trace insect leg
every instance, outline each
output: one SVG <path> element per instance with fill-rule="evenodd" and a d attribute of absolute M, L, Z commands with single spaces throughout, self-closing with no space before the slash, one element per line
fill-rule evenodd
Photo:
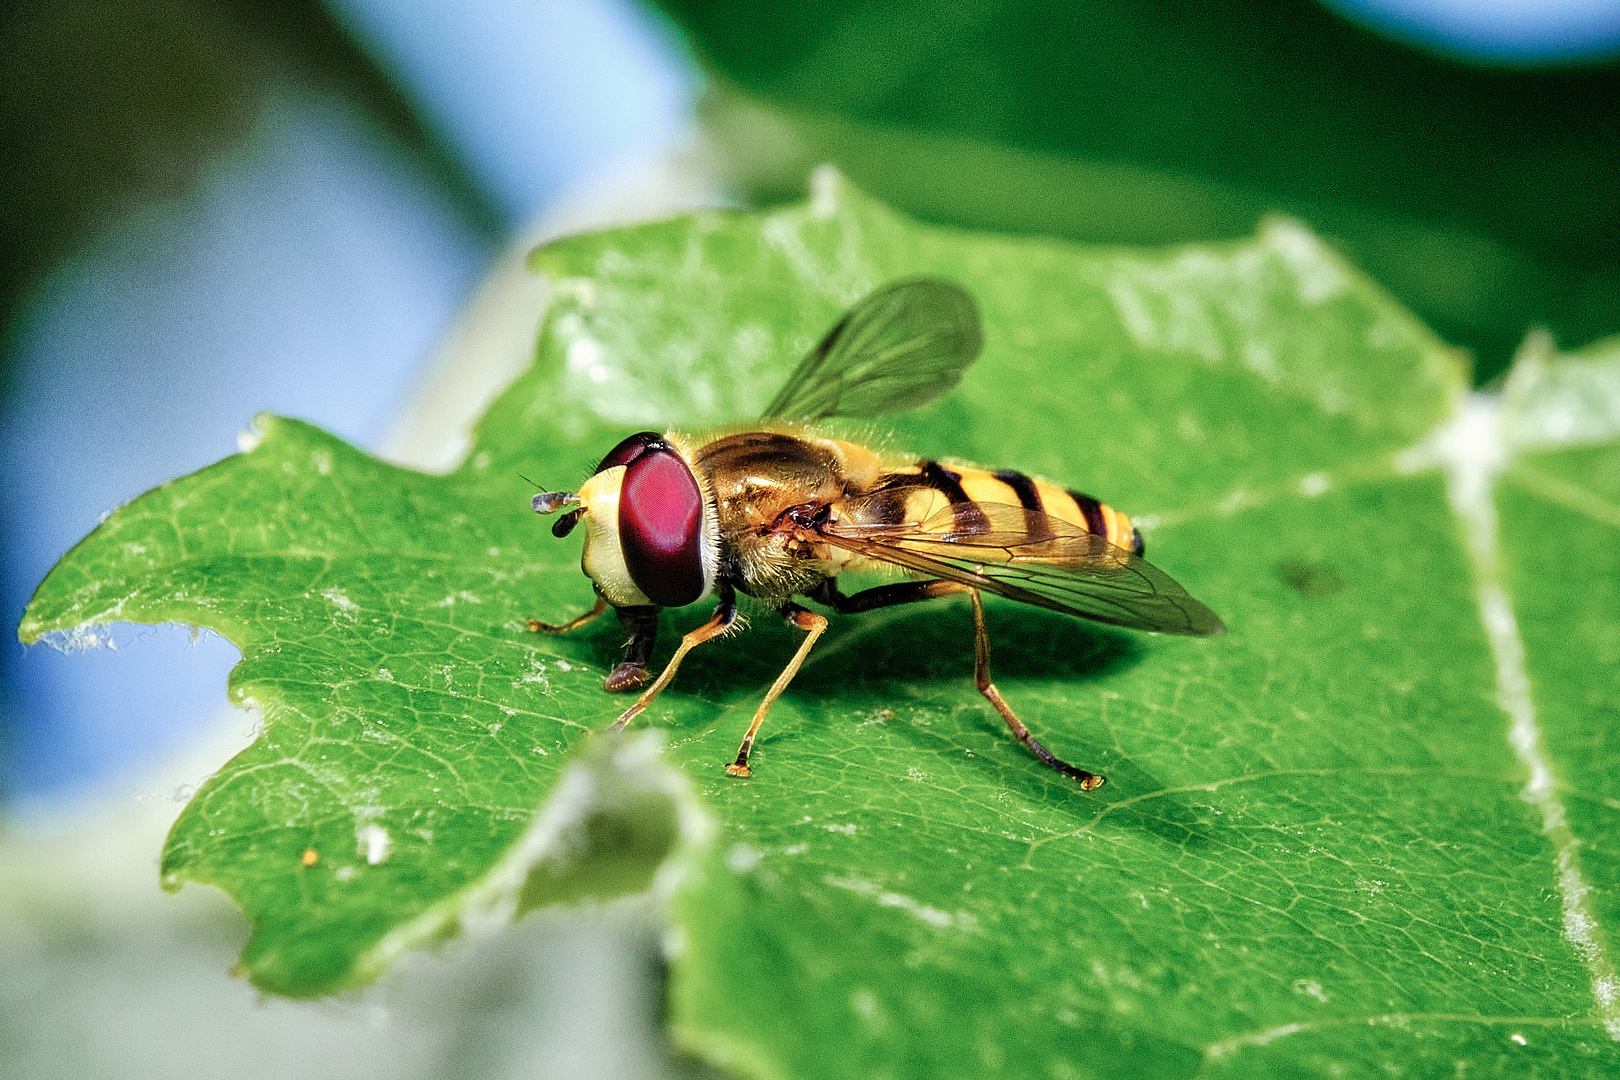
<path fill-rule="evenodd" d="M 837 587 L 835 578 L 828 578 L 813 591 L 805 594 L 810 598 L 845 614 L 858 613 L 967 591 L 969 587 L 958 583 L 938 580 L 899 582 L 867 589 L 850 596 L 843 595 Z"/>
<path fill-rule="evenodd" d="M 527 620 L 527 628 L 529 632 L 552 634 L 566 633 L 589 623 L 604 613 L 609 605 L 605 598 L 598 596 L 594 608 L 585 614 L 562 624 L 549 624 L 533 618 Z"/>
<path fill-rule="evenodd" d="M 735 761 L 726 767 L 726 773 L 736 777 L 747 777 L 751 775 L 748 759 L 756 734 L 773 703 L 789 684 L 800 668 L 811 648 L 828 626 L 828 621 L 825 617 L 790 603 L 782 610 L 790 623 L 808 632 L 794 656 L 778 677 L 759 706 L 743 739 Z"/>
<path fill-rule="evenodd" d="M 982 602 L 978 590 L 970 588 L 975 630 L 975 678 L 977 687 L 997 710 L 1009 726 L 1015 737 L 1035 754 L 1044 764 L 1078 781 L 1082 790 L 1091 791 L 1105 783 L 1105 777 L 1077 768 L 1051 754 L 1040 742 L 1035 739 L 1006 703 L 990 679 L 989 664 L 989 642 L 984 620 Z"/>
<path fill-rule="evenodd" d="M 644 691 L 633 705 L 618 717 L 608 730 L 621 731 L 662 692 L 673 679 L 685 655 L 698 645 L 726 633 L 737 620 L 737 605 L 729 590 L 717 605 L 710 621 L 684 635 L 680 645 L 655 682 Z"/>
<path fill-rule="evenodd" d="M 654 606 L 617 607 L 617 615 L 628 637 L 624 646 L 626 653 L 624 660 L 617 664 L 604 681 L 604 689 L 610 692 L 621 692 L 639 688 L 651 678 L 646 665 L 657 639 L 659 607 Z"/>

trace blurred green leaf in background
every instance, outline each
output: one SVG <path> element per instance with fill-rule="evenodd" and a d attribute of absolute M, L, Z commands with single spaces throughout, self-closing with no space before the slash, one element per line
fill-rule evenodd
<path fill-rule="evenodd" d="M 1441 57 L 1383 38 L 1308 0 L 1251 0 L 1214 7 L 1125 0 L 1104 4 L 1000 3 L 834 0 L 814 4 L 657 0 L 680 25 L 717 81 L 708 116 L 744 189 L 766 200 L 795 193 L 806 167 L 830 160 L 873 194 L 929 220 L 1106 242 L 1154 244 L 1243 237 L 1269 211 L 1299 216 L 1395 294 L 1446 339 L 1475 353 L 1479 383 L 1501 374 L 1529 325 L 1546 326 L 1561 341 L 1577 345 L 1620 330 L 1620 70 L 1614 60 L 1548 69 L 1488 68 Z"/>

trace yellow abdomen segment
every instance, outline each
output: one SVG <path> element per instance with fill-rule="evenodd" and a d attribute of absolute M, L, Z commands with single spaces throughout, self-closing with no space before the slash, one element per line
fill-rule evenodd
<path fill-rule="evenodd" d="M 907 497 L 906 518 L 922 523 L 961 501 L 1018 506 L 1054 517 L 1103 537 L 1114 546 L 1140 554 L 1141 542 L 1128 515 L 1080 492 L 1066 490 L 1055 485 L 1011 471 L 994 472 L 977 468 L 926 461 L 890 472 L 890 477 L 917 476 L 919 488 Z"/>

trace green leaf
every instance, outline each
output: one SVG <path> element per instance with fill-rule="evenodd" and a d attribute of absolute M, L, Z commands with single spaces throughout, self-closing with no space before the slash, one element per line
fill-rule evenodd
<path fill-rule="evenodd" d="M 1074 1076 L 1602 1075 L 1620 1066 L 1606 929 L 1617 913 L 1612 781 L 1616 622 L 1613 522 L 1576 509 L 1542 530 L 1505 503 L 1499 546 L 1489 497 L 1502 467 L 1537 523 L 1556 513 L 1515 471 L 1533 467 L 1612 509 L 1618 495 L 1612 458 L 1557 464 L 1558 454 L 1609 454 L 1614 432 L 1532 453 L 1534 385 L 1503 406 L 1466 398 L 1463 365 L 1388 297 L 1295 224 L 1277 221 L 1248 242 L 1149 253 L 919 226 L 822 175 L 809 204 L 762 215 L 710 213 L 560 241 L 533 256 L 553 288 L 535 363 L 490 409 L 460 470 L 435 478 L 375 462 L 305 425 L 264 418 L 257 447 L 123 507 L 52 571 L 21 627 L 25 640 L 117 619 L 186 621 L 219 629 L 244 650 L 231 693 L 264 711 L 264 733 L 197 794 L 165 849 L 164 880 L 217 883 L 241 903 L 256 927 L 243 964 L 255 983 L 284 994 L 319 994 L 367 980 L 399 950 L 541 902 L 639 887 L 669 850 L 673 1030 L 684 1045 L 742 1076 Z M 1139 518 L 1153 559 L 1227 620 L 1229 637 L 1195 640 L 1115 633 L 1002 601 L 987 605 L 997 686 L 1053 751 L 1111 779 L 1091 796 L 1031 759 L 973 687 L 969 612 L 949 601 L 838 619 L 763 728 L 749 781 L 723 775 L 756 703 L 801 636 L 759 611 L 748 634 L 700 647 L 647 715 L 680 782 L 610 740 L 586 740 L 623 706 L 598 690 L 621 636 L 601 622 L 560 639 L 529 635 L 523 620 L 570 618 L 591 602 L 574 541 L 558 541 L 527 510 L 521 474 L 560 488 L 638 426 L 701 428 L 757 415 L 800 357 L 849 304 L 882 282 L 914 273 L 946 276 L 968 287 L 984 312 L 986 349 L 955 392 L 864 434 L 889 446 L 1023 470 L 1094 492 Z M 696 610 L 665 613 L 666 638 L 702 621 Z M 1504 596 L 1523 633 L 1486 602 Z M 1556 648 L 1574 616 L 1582 643 Z"/>
<path fill-rule="evenodd" d="M 1522 633 L 1526 685 L 1523 698 L 1505 694 L 1507 704 L 1535 719 L 1546 743 L 1531 764 L 1547 771 L 1533 773 L 1529 795 L 1542 809 L 1545 827 L 1557 846 L 1560 869 L 1565 876 L 1565 926 L 1595 972 L 1600 997 L 1605 996 L 1610 1033 L 1620 1037 L 1614 1001 L 1620 983 L 1613 966 L 1609 928 L 1620 925 L 1620 780 L 1615 769 L 1620 717 L 1620 338 L 1608 339 L 1570 356 L 1556 356 L 1549 340 L 1537 334 L 1526 343 L 1504 390 L 1503 425 L 1508 444 L 1514 451 L 1499 489 L 1501 556 L 1498 581 L 1511 592 Z M 1515 715 L 1515 735 L 1528 742 L 1531 732 L 1521 732 L 1523 716 Z"/>
<path fill-rule="evenodd" d="M 691 43 L 715 86 L 704 117 L 731 175 L 755 196 L 797 197 L 805 168 L 828 161 L 887 203 L 933 221 L 1114 243 L 1174 243 L 1244 236 L 1263 213 L 1284 212 L 1308 221 L 1448 339 L 1475 352 L 1483 382 L 1503 372 L 1528 324 L 1548 325 L 1569 342 L 1620 332 L 1620 203 L 1609 195 L 1620 182 L 1620 65 L 1471 65 L 1387 40 L 1342 17 L 1349 5 L 1297 0 L 1227 4 L 1216 10 L 1144 0 L 1059 5 L 1033 0 L 943 6 L 902 0 L 831 0 L 813 5 L 751 0 L 657 0 Z"/>

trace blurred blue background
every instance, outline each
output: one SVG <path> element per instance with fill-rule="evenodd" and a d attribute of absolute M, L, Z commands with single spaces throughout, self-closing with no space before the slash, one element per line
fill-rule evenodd
<path fill-rule="evenodd" d="M 0 790 L 15 809 L 120 785 L 218 717 L 234 648 L 179 628 L 112 627 L 100 647 L 71 654 L 17 643 L 13 632 L 30 593 L 55 560 L 120 502 L 231 453 L 253 414 L 264 409 L 306 418 L 363 446 L 376 447 L 431 351 L 492 260 L 520 229 L 617 161 L 675 144 L 693 125 L 702 80 L 690 51 L 663 16 L 630 0 L 465 1 L 455 6 L 360 0 L 263 5 L 135 0 L 92 6 L 60 0 L 12 5 L 0 74 L 0 138 L 7 154 L 0 433 Z M 1345 17 L 1453 58 L 1523 67 L 1613 56 L 1620 47 L 1620 5 L 1592 0 L 1329 0 Z"/>
<path fill-rule="evenodd" d="M 348 66 L 374 61 L 421 127 L 387 122 L 387 92 L 334 79 L 299 46 L 322 34 L 320 11 L 282 40 L 254 25 L 217 32 L 220 11 L 199 6 L 193 22 L 158 23 L 156 33 L 201 35 L 247 73 L 204 88 L 230 99 L 232 115 L 167 141 L 155 130 L 153 152 L 196 158 L 174 190 L 118 208 L 19 287 L 4 333 L 5 391 L 0 403 L 0 528 L 6 538 L 0 572 L 1 789 L 15 805 L 122 782 L 217 718 L 236 649 L 210 633 L 194 641 L 187 628 L 113 626 L 98 647 L 66 654 L 46 644 L 22 647 L 13 633 L 29 595 L 52 564 L 112 508 L 152 487 L 224 457 L 260 409 L 306 418 L 364 446 L 376 446 L 436 343 L 503 243 L 562 194 L 622 157 L 670 143 L 687 125 L 698 77 L 670 29 L 631 0 L 561 0 L 420 5 L 379 0 L 340 0 L 329 7 L 332 24 L 351 33 L 360 53 Z M 91 24 L 35 4 L 29 47 L 48 65 L 52 49 L 81 49 L 80 35 L 124 31 L 122 22 Z M 142 173 L 127 185 L 148 194 L 154 184 Z"/>
<path fill-rule="evenodd" d="M 1611 55 L 1620 45 L 1620 5 L 1611 0 L 1327 0 L 1328 5 L 1393 37 L 1462 58 L 1493 63 L 1541 64 Z"/>

